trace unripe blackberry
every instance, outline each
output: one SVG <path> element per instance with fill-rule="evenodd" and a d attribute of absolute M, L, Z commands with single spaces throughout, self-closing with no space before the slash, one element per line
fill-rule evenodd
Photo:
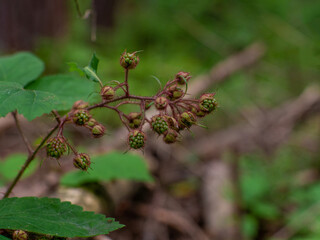
<path fill-rule="evenodd" d="M 188 111 L 186 112 L 184 112 L 181 114 L 180 115 L 179 123 L 187 128 L 189 128 L 196 122 L 196 118 L 194 114 L 192 112 Z"/>
<path fill-rule="evenodd" d="M 178 133 L 174 130 L 170 129 L 164 134 L 163 141 L 168 144 L 169 144 L 173 143 L 177 141 Z"/>
<path fill-rule="evenodd" d="M 141 117 L 141 113 L 135 112 L 131 112 L 133 113 L 130 113 L 127 117 L 129 123 L 129 127 L 132 129 L 135 129 L 140 127 L 142 121 Z"/>
<path fill-rule="evenodd" d="M 89 105 L 88 103 L 81 100 L 76 101 L 73 105 L 72 108 L 74 110 L 75 110 L 87 108 Z"/>
<path fill-rule="evenodd" d="M 200 102 L 199 106 L 202 111 L 210 113 L 211 112 L 215 110 L 217 106 L 217 102 L 214 97 L 215 94 L 207 93 L 209 94 L 203 94 L 200 98 Z"/>
<path fill-rule="evenodd" d="M 27 232 L 26 232 L 22 230 L 15 230 L 13 233 L 13 240 L 26 240 L 28 239 L 28 235 Z"/>
<path fill-rule="evenodd" d="M 113 99 L 115 95 L 115 91 L 112 87 L 108 86 L 104 86 L 101 90 L 100 93 L 101 97 L 105 100 L 109 100 Z"/>
<path fill-rule="evenodd" d="M 135 69 L 139 62 L 139 57 L 135 55 L 136 53 L 137 52 L 131 53 L 124 52 L 121 56 L 120 59 L 120 64 L 123 68 L 128 69 Z"/>
<path fill-rule="evenodd" d="M 60 137 L 56 137 L 49 139 L 46 146 L 47 156 L 59 159 L 67 150 L 68 149 L 67 144 L 66 144 L 64 139 Z"/>
<path fill-rule="evenodd" d="M 134 130 L 129 133 L 128 142 L 130 147 L 134 149 L 139 149 L 143 147 L 144 147 L 145 141 L 145 135 L 142 131 L 136 130 Z"/>
<path fill-rule="evenodd" d="M 182 85 L 186 84 L 186 82 L 188 82 L 191 77 L 189 72 L 181 72 L 183 71 L 179 72 L 176 74 L 175 81 L 176 79 L 178 83 Z"/>
<path fill-rule="evenodd" d="M 158 116 L 153 116 L 151 120 L 152 129 L 159 134 L 161 134 L 165 133 L 168 129 L 168 124 L 165 119 L 167 119 L 163 116 L 157 115 Z"/>
<path fill-rule="evenodd" d="M 160 110 L 162 110 L 166 108 L 168 104 L 168 99 L 164 97 L 160 96 L 162 97 L 157 97 L 155 100 L 155 107 Z"/>
<path fill-rule="evenodd" d="M 88 155 L 84 153 L 80 153 L 75 156 L 73 160 L 73 164 L 75 167 L 84 171 L 87 171 L 90 166 L 91 163 L 89 155 Z"/>
<path fill-rule="evenodd" d="M 104 136 L 105 132 L 105 127 L 101 124 L 97 124 L 92 128 L 91 132 L 94 138 L 99 138 L 103 136 Z"/>
<path fill-rule="evenodd" d="M 83 125 L 88 122 L 91 116 L 87 110 L 78 110 L 74 112 L 73 117 L 73 122 L 78 125 Z"/>

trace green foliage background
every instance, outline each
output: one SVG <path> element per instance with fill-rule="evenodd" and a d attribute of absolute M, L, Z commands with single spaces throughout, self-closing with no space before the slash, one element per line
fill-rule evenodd
<path fill-rule="evenodd" d="M 151 76 L 157 76 L 163 83 L 172 78 L 180 70 L 189 71 L 194 76 L 207 73 L 211 67 L 231 54 L 244 48 L 254 42 L 263 42 L 268 50 L 262 61 L 251 70 L 235 74 L 228 80 L 212 89 L 217 91 L 217 98 L 221 107 L 214 117 L 216 121 L 210 121 L 210 130 L 220 129 L 236 122 L 244 120 L 239 113 L 246 109 L 258 107 L 263 108 L 275 107 L 287 99 L 297 97 L 308 84 L 320 82 L 320 0 L 301 1 L 295 0 L 203 0 L 199 1 L 189 0 L 181 1 L 125 0 L 118 3 L 115 14 L 115 22 L 112 29 L 98 29 L 96 43 L 90 42 L 90 23 L 76 17 L 75 7 L 70 0 L 70 23 L 68 35 L 58 40 L 40 38 L 35 52 L 46 64 L 45 74 L 64 73 L 68 71 L 68 62 L 78 62 L 80 66 L 86 66 L 94 50 L 100 59 L 99 76 L 103 82 L 124 79 L 124 73 L 118 63 L 118 58 L 125 48 L 129 51 L 144 50 L 140 54 L 141 61 L 139 67 L 129 75 L 133 93 L 147 95 L 157 92 L 158 84 Z M 301 214 L 319 202 L 320 193 L 319 180 L 303 185 L 299 184 L 297 176 L 304 170 L 313 170 L 320 174 L 319 151 L 313 152 L 297 146 L 293 140 L 273 155 L 267 157 L 261 153 L 250 154 L 242 157 L 242 184 L 246 214 L 244 228 L 249 238 L 254 239 L 267 225 L 274 229 L 285 223 L 297 233 L 292 239 L 320 239 L 320 219 L 317 213 L 311 223 L 301 223 Z M 319 131 L 318 122 L 311 122 L 306 129 L 298 125 L 295 137 L 308 134 L 314 138 L 313 133 Z M 105 114 L 99 118 L 116 127 L 119 121 Z M 79 0 L 82 9 L 86 9 L 88 2 Z M 36 84 L 41 85 L 41 78 Z"/>

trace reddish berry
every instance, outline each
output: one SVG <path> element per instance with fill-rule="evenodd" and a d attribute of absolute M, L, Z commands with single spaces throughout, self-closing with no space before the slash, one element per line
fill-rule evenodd
<path fill-rule="evenodd" d="M 73 122 L 78 125 L 83 125 L 88 122 L 91 116 L 87 110 L 78 110 L 74 112 L 73 117 Z"/>
<path fill-rule="evenodd" d="M 165 119 L 167 119 L 163 116 L 157 115 L 158 116 L 153 116 L 151 120 L 152 129 L 159 134 L 162 134 L 166 132 L 168 128 L 168 124 Z"/>
<path fill-rule="evenodd" d="M 104 136 L 105 132 L 105 127 L 101 124 L 98 124 L 94 125 L 94 126 L 91 131 L 94 138 L 99 138 L 103 136 Z"/>
<path fill-rule="evenodd" d="M 139 149 L 143 147 L 144 147 L 145 141 L 145 135 L 142 131 L 136 130 L 130 131 L 128 139 L 130 147 L 134 149 Z"/>
<path fill-rule="evenodd" d="M 142 121 L 141 117 L 141 113 L 135 112 L 130 113 L 127 117 L 127 118 L 129 122 L 129 126 L 131 129 L 135 129 L 140 127 Z"/>
<path fill-rule="evenodd" d="M 84 125 L 87 125 L 85 126 L 91 129 L 92 128 L 96 125 L 99 124 L 95 119 L 91 118 L 90 118 L 88 122 Z"/>
<path fill-rule="evenodd" d="M 47 152 L 47 156 L 59 159 L 67 150 L 68 149 L 64 139 L 60 137 L 54 137 L 56 138 L 52 138 L 47 141 L 46 150 Z"/>
<path fill-rule="evenodd" d="M 170 128 L 177 131 L 179 130 L 179 126 L 178 122 L 175 118 L 170 116 L 166 116 L 166 120 L 168 124 L 169 128 Z"/>
<path fill-rule="evenodd" d="M 169 100 L 174 100 L 178 99 L 183 96 L 184 92 L 181 88 L 177 87 L 177 84 L 175 84 L 173 85 L 168 88 L 168 93 L 167 91 L 168 97 L 171 99 Z"/>
<path fill-rule="evenodd" d="M 188 82 L 191 77 L 189 72 L 181 72 L 183 71 L 179 72 L 176 74 L 175 81 L 176 79 L 178 83 L 182 85 L 186 84 L 186 82 Z"/>
<path fill-rule="evenodd" d="M 74 157 L 73 162 L 73 163 L 75 167 L 84 171 L 87 171 L 90 166 L 91 163 L 89 155 L 88 155 L 84 153 L 79 153 L 81 154 L 78 154 Z"/>
<path fill-rule="evenodd" d="M 115 91 L 112 87 L 108 86 L 104 86 L 101 90 L 100 93 L 101 97 L 105 100 L 109 100 L 113 99 L 115 95 Z"/>
<path fill-rule="evenodd" d="M 169 144 L 173 143 L 177 141 L 178 133 L 174 130 L 170 129 L 164 134 L 163 141 L 168 144 Z"/>
<path fill-rule="evenodd" d="M 79 101 L 76 101 L 73 105 L 72 109 L 74 110 L 83 109 L 87 108 L 89 105 L 88 103 L 81 100 L 77 100 Z"/>
<path fill-rule="evenodd" d="M 13 233 L 13 240 L 26 240 L 28 239 L 28 235 L 27 232 L 26 232 L 22 230 L 15 230 Z"/>
<path fill-rule="evenodd" d="M 166 108 L 168 104 L 168 99 L 164 97 L 157 97 L 155 100 L 155 107 L 160 110 L 162 110 Z"/>
<path fill-rule="evenodd" d="M 132 53 L 129 53 L 125 52 L 121 55 L 120 60 L 120 64 L 123 68 L 128 69 L 135 69 L 139 62 L 139 58 L 140 57 L 136 56 L 136 52 Z"/>

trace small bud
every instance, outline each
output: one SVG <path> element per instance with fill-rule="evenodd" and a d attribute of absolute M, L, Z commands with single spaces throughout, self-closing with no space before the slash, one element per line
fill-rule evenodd
<path fill-rule="evenodd" d="M 192 114 L 193 113 L 198 117 L 204 117 L 207 113 L 203 111 L 198 107 L 192 107 L 191 112 L 192 110 Z"/>
<path fill-rule="evenodd" d="M 98 124 L 94 125 L 94 126 L 91 131 L 94 138 L 99 138 L 103 136 L 104 136 L 105 132 L 105 127 L 101 124 Z"/>
<path fill-rule="evenodd" d="M 155 100 L 155 107 L 160 110 L 162 110 L 166 108 L 168 104 L 168 99 L 164 97 L 157 97 Z"/>
<path fill-rule="evenodd" d="M 120 60 L 120 64 L 123 68 L 128 69 L 135 69 L 139 62 L 139 58 L 140 57 L 136 56 L 136 52 L 132 53 L 129 53 L 125 52 L 121 55 Z"/>
<path fill-rule="evenodd" d="M 170 116 L 166 116 L 166 120 L 168 124 L 169 128 L 170 128 L 177 131 L 180 129 L 179 126 L 178 122 L 175 118 Z"/>
<path fill-rule="evenodd" d="M 186 127 L 189 128 L 195 123 L 196 123 L 196 118 L 194 114 L 192 112 L 188 111 L 187 112 L 183 112 L 180 116 L 179 122 L 181 125 Z"/>
<path fill-rule="evenodd" d="M 168 144 L 169 144 L 173 143 L 177 141 L 178 133 L 174 130 L 170 129 L 164 134 L 163 141 Z"/>
<path fill-rule="evenodd" d="M 26 240 L 28 239 L 28 235 L 27 232 L 26 232 L 22 230 L 15 230 L 13 233 L 13 240 Z"/>
<path fill-rule="evenodd" d="M 165 116 L 157 115 L 158 116 L 153 116 L 151 119 L 151 125 L 153 130 L 159 134 L 161 134 L 165 133 L 168 129 L 168 124 L 165 119 L 167 118 Z"/>
<path fill-rule="evenodd" d="M 56 137 L 49 139 L 46 146 L 47 156 L 59 159 L 68 149 L 67 144 L 66 144 L 64 139 L 60 137 Z"/>
<path fill-rule="evenodd" d="M 127 116 L 127 118 L 129 123 L 129 127 L 132 129 L 134 129 L 138 128 L 141 124 L 142 120 L 141 117 L 141 113 L 137 112 L 133 112 L 131 113 Z"/>
<path fill-rule="evenodd" d="M 139 149 L 143 147 L 144 147 L 145 142 L 146 138 L 144 133 L 142 131 L 136 130 L 134 130 L 130 132 L 128 138 L 129 146 L 134 149 Z"/>
<path fill-rule="evenodd" d="M 101 97 L 105 100 L 109 100 L 113 99 L 115 95 L 115 91 L 112 87 L 108 86 L 104 86 L 101 90 L 100 93 Z"/>
<path fill-rule="evenodd" d="M 189 72 L 184 72 L 180 71 L 182 72 L 177 73 L 175 79 L 180 85 L 185 85 L 186 83 L 187 82 L 188 82 L 191 77 Z"/>
<path fill-rule="evenodd" d="M 81 100 L 79 100 L 75 102 L 72 107 L 73 110 L 84 109 L 88 107 L 89 105 L 88 103 Z"/>
<path fill-rule="evenodd" d="M 206 93 L 208 94 L 203 94 L 200 98 L 200 102 L 199 106 L 202 111 L 210 113 L 211 112 L 215 110 L 217 106 L 217 102 L 214 97 L 215 93 Z"/>
<path fill-rule="evenodd" d="M 99 124 L 94 118 L 90 118 L 88 122 L 84 125 L 86 125 L 86 127 L 91 128 L 98 124 Z"/>
<path fill-rule="evenodd" d="M 168 93 L 167 91 L 168 97 L 171 99 L 169 100 L 174 100 L 178 99 L 183 96 L 184 92 L 182 89 L 177 86 L 177 84 L 175 84 L 173 85 L 168 88 Z"/>
<path fill-rule="evenodd" d="M 73 163 L 75 167 L 84 171 L 87 171 L 90 166 L 91 163 L 89 155 L 88 155 L 84 153 L 79 153 L 81 154 L 78 154 L 74 157 L 73 162 Z"/>
<path fill-rule="evenodd" d="M 73 122 L 78 125 L 83 125 L 88 122 L 91 117 L 91 116 L 87 110 L 76 110 L 73 115 Z"/>

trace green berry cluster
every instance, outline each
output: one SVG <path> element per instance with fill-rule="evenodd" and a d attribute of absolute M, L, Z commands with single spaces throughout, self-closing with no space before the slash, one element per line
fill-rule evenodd
<path fill-rule="evenodd" d="M 215 110 L 217 106 L 217 102 L 214 97 L 214 94 L 208 93 L 207 94 L 203 94 L 200 98 L 200 102 L 199 106 L 202 111 L 209 113 Z"/>
<path fill-rule="evenodd" d="M 136 52 L 132 53 L 129 53 L 125 52 L 121 55 L 120 60 L 120 64 L 123 68 L 128 69 L 132 69 L 136 68 L 136 67 L 139 62 L 139 58 L 136 54 Z"/>
<path fill-rule="evenodd" d="M 152 124 L 152 129 L 159 134 L 162 134 L 166 132 L 168 128 L 168 124 L 165 119 L 165 117 L 158 115 L 160 116 L 154 116 L 152 119 L 151 126 Z"/>
<path fill-rule="evenodd" d="M 78 125 L 83 125 L 88 122 L 91 116 L 90 115 L 88 111 L 84 110 L 76 110 L 73 115 L 73 122 Z"/>
<path fill-rule="evenodd" d="M 79 153 L 81 154 L 78 154 L 74 157 L 73 162 L 73 163 L 75 167 L 84 171 L 87 171 L 90 166 L 91 163 L 89 155 L 88 155 L 84 153 Z"/>
<path fill-rule="evenodd" d="M 143 132 L 138 130 L 134 130 L 129 133 L 129 144 L 131 148 L 135 149 L 139 149 L 144 147 L 145 143 L 145 136 Z"/>
<path fill-rule="evenodd" d="M 60 137 L 56 137 L 49 139 L 47 142 L 46 148 L 47 152 L 47 156 L 59 159 L 67 150 L 68 149 L 64 139 Z"/>

